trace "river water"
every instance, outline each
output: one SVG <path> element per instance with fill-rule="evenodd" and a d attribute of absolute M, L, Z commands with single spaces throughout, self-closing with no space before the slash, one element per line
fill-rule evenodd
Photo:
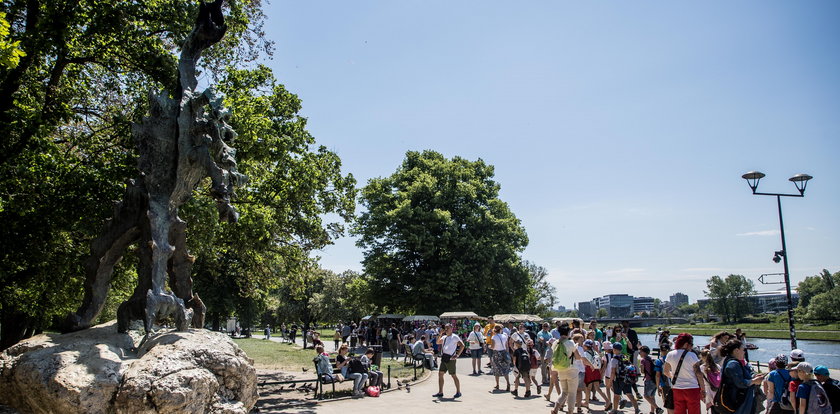
<path fill-rule="evenodd" d="M 798 347 L 804 351 L 806 360 L 814 366 L 819 365 L 824 365 L 830 368 L 840 369 L 840 343 L 837 342 L 799 339 L 797 343 Z M 749 351 L 749 357 L 751 361 L 761 361 L 764 365 L 772 358 L 781 353 L 789 355 L 790 349 L 790 339 L 775 339 L 753 338 L 748 337 L 747 342 L 757 345 L 758 349 Z M 653 348 L 657 346 L 656 334 L 638 334 L 642 344 Z M 710 342 L 710 336 L 694 336 L 694 342 L 696 346 L 704 346 Z M 677 335 L 671 335 L 672 342 Z"/>

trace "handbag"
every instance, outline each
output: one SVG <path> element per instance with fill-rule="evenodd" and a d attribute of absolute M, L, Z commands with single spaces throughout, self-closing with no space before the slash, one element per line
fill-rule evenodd
<path fill-rule="evenodd" d="M 731 414 L 737 411 L 744 402 L 748 391 L 754 392 L 754 388 L 751 386 L 746 389 L 740 389 L 731 384 L 731 381 L 727 381 L 725 376 L 722 376 L 720 385 L 713 399 L 712 411 L 717 414 Z M 724 369 L 732 359 L 727 358 L 723 364 Z"/>
<path fill-rule="evenodd" d="M 663 391 L 663 404 L 665 408 L 670 409 L 674 409 L 673 389 L 670 387 Z M 682 366 L 685 357 L 689 351 L 684 351 L 684 352 L 679 361 L 673 376 L 675 383 Z"/>

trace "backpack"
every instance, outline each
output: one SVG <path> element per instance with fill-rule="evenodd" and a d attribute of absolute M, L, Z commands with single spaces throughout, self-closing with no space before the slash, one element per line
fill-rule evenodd
<path fill-rule="evenodd" d="M 617 380 L 622 381 L 627 384 L 632 384 L 636 383 L 638 377 L 638 373 L 635 367 L 630 360 L 625 354 L 621 354 L 616 358 L 618 358 L 616 378 L 614 379 Z"/>
<path fill-rule="evenodd" d="M 813 380 L 806 381 L 810 386 L 810 390 L 809 397 L 807 401 L 807 405 L 806 414 L 832 414 L 833 410 L 825 390 L 817 381 Z"/>
<path fill-rule="evenodd" d="M 566 348 L 563 342 L 559 341 L 555 343 L 555 347 L 556 347 L 553 351 L 552 365 L 554 366 L 555 370 L 560 370 L 569 368 L 572 364 L 572 362 L 575 354 L 569 355 L 566 354 Z"/>
<path fill-rule="evenodd" d="M 781 372 L 777 371 L 777 372 L 783 380 L 784 386 L 779 403 L 780 408 L 783 410 L 787 410 L 791 411 L 794 409 L 791 398 L 790 393 L 790 388 L 789 386 L 792 380 L 792 379 L 789 373 L 785 376 Z"/>

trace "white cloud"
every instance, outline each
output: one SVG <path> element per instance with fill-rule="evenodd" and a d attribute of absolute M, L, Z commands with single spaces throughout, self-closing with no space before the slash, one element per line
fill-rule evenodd
<path fill-rule="evenodd" d="M 736 236 L 775 236 L 780 234 L 780 230 L 765 230 L 763 231 L 749 232 L 736 234 Z"/>

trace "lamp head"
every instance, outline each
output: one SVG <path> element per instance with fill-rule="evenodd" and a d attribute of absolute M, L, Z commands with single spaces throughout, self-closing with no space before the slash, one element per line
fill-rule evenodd
<path fill-rule="evenodd" d="M 808 181 L 814 177 L 807 174 L 797 174 L 792 177 L 788 180 L 795 184 L 801 195 L 803 195 L 807 185 Z"/>
<path fill-rule="evenodd" d="M 748 183 L 753 193 L 755 193 L 758 185 L 761 178 L 765 177 L 765 174 L 757 171 L 751 171 L 741 176 L 748 182 Z"/>
<path fill-rule="evenodd" d="M 781 251 L 775 251 L 774 253 L 773 262 L 778 263 L 781 261 L 783 256 L 785 256 L 785 254 L 784 250 L 779 250 Z"/>

